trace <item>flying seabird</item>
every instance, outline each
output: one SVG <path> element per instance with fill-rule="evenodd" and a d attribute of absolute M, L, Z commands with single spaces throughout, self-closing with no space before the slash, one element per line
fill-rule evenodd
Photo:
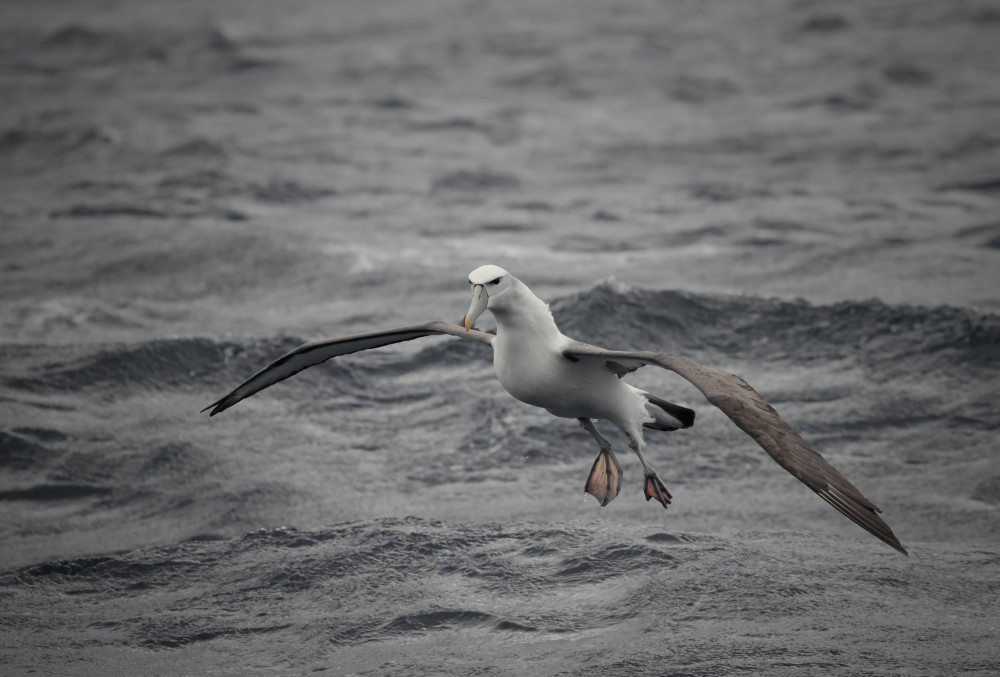
<path fill-rule="evenodd" d="M 335 357 L 437 334 L 443 334 L 480 341 L 493 347 L 495 372 L 502 386 L 518 400 L 544 409 L 558 417 L 576 419 L 596 440 L 600 448 L 584 487 L 605 507 L 620 491 L 623 473 L 610 443 L 594 428 L 593 419 L 607 420 L 621 428 L 643 467 L 643 490 L 647 501 L 654 499 L 666 508 L 673 498 L 644 457 L 643 429 L 673 431 L 694 425 L 695 412 L 627 384 L 622 377 L 647 364 L 674 371 L 696 387 L 778 463 L 845 516 L 904 555 L 908 553 L 877 513 L 881 511 L 817 452 L 742 378 L 673 354 L 643 351 L 614 351 L 575 341 L 560 332 L 548 307 L 528 287 L 503 268 L 486 264 L 468 275 L 473 297 L 462 326 L 441 321 L 306 343 L 273 361 L 206 409 L 213 416 L 273 384 Z M 474 329 L 472 324 L 488 307 L 497 324 L 496 334 Z"/>

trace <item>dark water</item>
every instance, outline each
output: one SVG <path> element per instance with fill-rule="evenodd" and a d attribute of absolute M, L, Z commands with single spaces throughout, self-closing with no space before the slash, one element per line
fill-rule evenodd
<path fill-rule="evenodd" d="M 1000 286 L 998 29 L 996 3 L 775 3 L 468 3 L 6 3 L 0 11 L 0 186 L 0 662 L 3 674 L 172 674 L 887 675 L 996 674 L 1000 567 Z M 337 361 L 293 378 L 212 419 L 196 412 L 280 353 L 310 339 L 463 315 L 468 303 L 466 273 L 486 261 L 507 267 L 549 302 L 565 333 L 609 348 L 667 349 L 742 375 L 874 502 L 912 555 L 905 559 L 847 521 L 782 470 L 692 388 L 673 375 L 644 368 L 629 380 L 699 412 L 694 429 L 649 435 L 650 459 L 675 497 L 669 512 L 642 500 L 638 465 L 625 453 L 623 494 L 603 510 L 581 489 L 597 449 L 578 426 L 512 400 L 493 378 L 488 347 L 435 337 Z"/>

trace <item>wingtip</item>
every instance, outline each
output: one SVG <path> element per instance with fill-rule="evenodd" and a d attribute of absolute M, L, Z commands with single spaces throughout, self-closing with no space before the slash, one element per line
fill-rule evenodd
<path fill-rule="evenodd" d="M 221 412 L 227 407 L 221 406 L 223 401 L 224 400 L 219 400 L 209 405 L 202 409 L 199 413 L 205 413 L 206 411 L 213 410 L 209 412 L 209 416 L 212 417 Z"/>
<path fill-rule="evenodd" d="M 820 497 L 857 525 L 861 527 L 880 540 L 899 552 L 908 557 L 909 553 L 895 536 L 891 529 L 877 514 L 879 510 L 873 506 L 860 504 L 835 487 L 829 485 L 823 489 L 816 492 Z"/>
<path fill-rule="evenodd" d="M 891 547 L 905 556 L 909 558 L 909 554 L 907 550 L 894 535 L 890 533 L 892 539 L 891 541 L 887 539 L 883 539 L 885 543 Z"/>

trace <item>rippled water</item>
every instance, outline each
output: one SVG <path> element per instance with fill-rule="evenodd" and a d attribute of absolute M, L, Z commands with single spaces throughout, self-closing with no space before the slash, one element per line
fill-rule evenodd
<path fill-rule="evenodd" d="M 462 2 L 132 3 L 111 10 L 97 3 L 6 3 L 0 11 L 0 74 L 9 103 L 0 110 L 0 660 L 10 674 L 535 674 L 540 675 L 995 674 L 999 564 L 1000 258 L 997 43 L 1000 9 L 993 3 L 841 3 L 835 7 L 776 0 L 742 3 Z M 625 452 L 623 494 L 603 510 L 581 489 L 597 449 L 580 427 L 512 400 L 494 379 L 487 346 L 438 337 L 347 357 L 301 374 L 211 419 L 197 412 L 268 361 L 306 340 L 435 319 L 458 320 L 468 305 L 466 273 L 486 261 L 506 266 L 547 300 L 565 333 L 609 348 L 666 349 L 742 375 L 874 502 L 912 555 L 905 559 L 848 522 L 781 469 L 681 378 L 644 368 L 629 380 L 699 412 L 692 430 L 649 434 L 650 459 L 675 497 L 669 512 L 642 500 L 638 464 Z"/>

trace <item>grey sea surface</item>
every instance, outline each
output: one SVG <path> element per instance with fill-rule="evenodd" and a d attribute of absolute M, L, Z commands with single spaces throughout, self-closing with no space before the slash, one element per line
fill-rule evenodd
<path fill-rule="evenodd" d="M 0 5 L 0 627 L 2 675 L 1000 675 L 1000 179 L 1000 6 L 996 2 L 556 1 L 11 2 Z M 610 348 L 668 350 L 741 375 L 877 505 L 911 555 L 905 558 L 851 524 L 783 470 L 682 378 L 647 367 L 628 380 L 699 413 L 693 429 L 648 435 L 649 457 L 675 498 L 668 511 L 642 499 L 640 469 L 619 432 L 602 425 L 624 464 L 623 494 L 604 509 L 582 491 L 597 445 L 578 425 L 512 400 L 494 378 L 488 346 L 439 336 L 346 357 L 302 373 L 211 419 L 198 411 L 274 358 L 308 340 L 441 319 L 458 322 L 469 304 L 467 273 L 485 262 L 505 266 L 548 302 L 565 334 Z"/>

